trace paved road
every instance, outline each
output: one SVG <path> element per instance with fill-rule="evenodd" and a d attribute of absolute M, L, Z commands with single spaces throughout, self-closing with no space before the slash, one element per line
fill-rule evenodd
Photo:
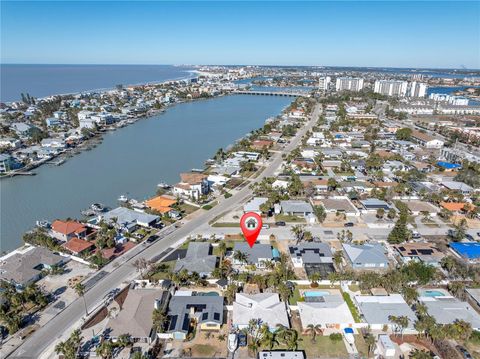
<path fill-rule="evenodd" d="M 133 263 L 137 258 L 142 257 L 148 260 L 158 258 L 158 254 L 166 252 L 170 248 L 178 246 L 189 234 L 199 227 L 207 223 L 216 217 L 246 201 L 251 194 L 251 191 L 247 185 L 231 197 L 223 200 L 216 206 L 210 210 L 196 217 L 141 252 L 135 252 L 142 250 L 139 245 L 133 255 L 129 254 L 119 266 L 115 267 L 111 265 L 105 268 L 109 273 L 98 280 L 84 296 L 89 309 L 95 308 L 111 290 L 129 282 L 138 275 Z M 15 358 L 38 358 L 49 346 L 75 327 L 85 314 L 83 299 L 79 298 L 57 316 L 37 331 L 30 337 L 16 350 L 8 357 Z M 282 151 L 273 155 L 270 165 L 253 181 L 257 182 L 265 177 L 272 176 L 279 168 L 282 163 L 282 154 L 287 153 L 299 145 L 304 134 L 314 126 L 318 118 L 321 107 L 316 106 L 308 122 Z"/>

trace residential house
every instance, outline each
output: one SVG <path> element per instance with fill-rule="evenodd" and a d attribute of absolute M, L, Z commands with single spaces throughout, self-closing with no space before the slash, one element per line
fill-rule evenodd
<path fill-rule="evenodd" d="M 288 328 L 290 327 L 287 311 L 286 304 L 280 300 L 278 293 L 264 293 L 249 295 L 242 293 L 236 293 L 236 297 L 233 306 L 233 310 L 232 325 L 238 329 L 244 329 L 248 327 L 250 320 L 255 319 L 261 319 L 269 328 L 272 332 L 276 330 L 279 324 Z"/>
<path fill-rule="evenodd" d="M 0 154 L 0 174 L 4 173 L 21 168 L 23 165 L 17 161 L 14 157 L 8 154 Z"/>
<path fill-rule="evenodd" d="M 109 318 L 106 327 L 108 330 L 110 338 L 115 342 L 121 335 L 128 334 L 135 343 L 146 343 L 151 344 L 157 339 L 157 331 L 153 326 L 153 320 L 152 316 L 154 309 L 162 310 L 166 305 L 169 295 L 166 291 L 155 289 L 136 289 L 130 288 L 124 301 L 121 306 L 121 310 L 115 315 Z"/>
<path fill-rule="evenodd" d="M 307 217 L 313 214 L 314 212 L 311 204 L 305 201 L 295 200 L 285 200 L 280 202 L 281 208 L 282 208 L 282 212 L 288 215 L 292 216 Z"/>
<path fill-rule="evenodd" d="M 224 307 L 224 298 L 219 296 L 192 295 L 191 292 L 177 292 L 170 300 L 168 311 L 168 322 L 167 331 L 173 339 L 185 340 L 188 333 L 198 326 L 198 329 L 204 331 L 216 331 L 220 330 L 223 323 Z"/>
<path fill-rule="evenodd" d="M 88 229 L 84 224 L 76 221 L 67 221 L 55 220 L 52 224 L 51 229 L 51 233 L 53 237 L 60 240 L 65 242 L 75 237 L 82 239 L 87 237 L 87 233 Z"/>
<path fill-rule="evenodd" d="M 440 266 L 440 262 L 445 256 L 445 254 L 436 248 L 434 244 L 426 242 L 413 242 L 407 243 L 407 242 L 402 244 L 393 246 L 393 247 L 398 253 L 401 257 L 404 263 L 407 263 L 412 260 L 420 261 L 426 264 L 428 264 L 436 267 Z"/>
<path fill-rule="evenodd" d="M 430 217 L 435 217 L 440 211 L 440 209 L 432 204 L 424 201 L 414 200 L 408 200 L 402 202 L 405 203 L 409 210 L 412 215 L 417 216 L 422 214 L 423 213 L 428 213 Z"/>
<path fill-rule="evenodd" d="M 428 314 L 434 318 L 438 324 L 451 324 L 458 320 L 463 320 L 470 324 L 474 330 L 480 330 L 480 314 L 467 302 L 460 301 L 456 298 L 446 294 L 442 291 L 438 291 L 439 296 L 433 296 L 430 294 L 427 296 L 422 296 L 420 292 L 418 300 L 426 306 Z"/>
<path fill-rule="evenodd" d="M 181 181 L 173 186 L 173 193 L 178 196 L 188 199 L 199 200 L 200 196 L 208 194 L 210 189 L 208 179 L 207 181 L 208 176 L 202 173 L 192 172 L 188 173 L 184 173 L 180 174 Z"/>
<path fill-rule="evenodd" d="M 271 246 L 267 244 L 256 243 L 252 248 L 245 242 L 236 242 L 234 246 L 234 252 L 241 252 L 247 255 L 247 264 L 254 265 L 258 268 L 265 268 L 267 262 L 273 261 L 273 254 Z M 236 265 L 240 265 L 245 264 L 240 261 L 234 259 L 233 263 Z"/>
<path fill-rule="evenodd" d="M 94 248 L 94 243 L 89 241 L 84 240 L 77 237 L 73 237 L 67 242 L 63 244 L 63 247 L 72 253 L 76 255 L 81 255 L 86 253 L 90 251 Z"/>
<path fill-rule="evenodd" d="M 260 197 L 254 197 L 243 206 L 243 211 L 244 213 L 253 212 L 258 214 L 259 215 L 263 214 L 262 213 L 260 207 L 268 201 L 268 198 Z"/>
<path fill-rule="evenodd" d="M 329 294 L 329 295 L 310 297 L 305 297 L 305 302 L 298 302 L 297 304 L 303 331 L 307 330 L 309 325 L 320 325 L 322 329 L 330 329 L 339 331 L 345 328 L 352 327 L 355 322 L 348 306 L 341 295 L 337 294 Z"/>
<path fill-rule="evenodd" d="M 389 262 L 387 257 L 385 254 L 386 250 L 380 243 L 370 243 L 357 245 L 344 243 L 342 246 L 345 254 L 345 258 L 354 270 L 370 270 L 387 269 Z"/>
<path fill-rule="evenodd" d="M 14 284 L 19 289 L 23 288 L 41 279 L 44 274 L 44 270 L 48 270 L 55 266 L 61 266 L 70 260 L 69 259 L 54 253 L 47 249 L 42 247 L 27 246 L 12 252 L 0 258 L 0 280 Z"/>
<path fill-rule="evenodd" d="M 175 197 L 166 195 L 160 195 L 162 196 L 157 196 L 148 200 L 145 202 L 146 206 L 155 211 L 158 212 L 163 215 L 166 214 L 170 214 L 170 213 L 175 210 L 170 206 L 172 206 L 177 203 L 177 199 Z"/>
<path fill-rule="evenodd" d="M 429 135 L 416 130 L 413 130 L 411 136 L 411 140 L 427 148 L 432 149 L 440 149 L 444 146 L 444 142 Z"/>
<path fill-rule="evenodd" d="M 333 259 L 332 252 L 329 245 L 326 243 L 315 243 L 303 243 L 296 245 L 292 245 L 288 247 L 292 262 L 295 268 L 304 268 L 307 276 L 311 276 L 314 273 L 319 273 L 322 278 L 327 278 L 330 273 L 334 272 Z"/>
<path fill-rule="evenodd" d="M 202 277 L 206 277 L 210 276 L 212 272 L 215 268 L 217 263 L 218 257 L 211 254 L 211 246 L 209 243 L 195 242 L 190 242 L 185 257 L 181 259 L 178 259 L 175 265 L 175 271 L 178 272 L 185 269 L 190 273 L 194 272 L 198 273 Z"/>
<path fill-rule="evenodd" d="M 334 196 L 327 198 L 322 198 L 314 201 L 314 205 L 318 204 L 323 206 L 326 213 L 334 213 L 332 214 L 340 213 L 344 213 L 349 216 L 358 216 L 361 214 L 356 207 L 352 203 L 348 197 L 344 196 Z"/>
<path fill-rule="evenodd" d="M 118 228 L 124 231 L 132 232 L 139 226 L 146 227 L 150 227 L 156 223 L 157 223 L 160 218 L 159 216 L 146 213 L 141 211 L 133 210 L 123 207 L 119 207 L 104 214 L 99 218 L 103 218 L 107 223 L 114 224 Z"/>
<path fill-rule="evenodd" d="M 445 180 L 440 183 L 440 185 L 449 190 L 459 192 L 465 195 L 467 195 L 471 194 L 474 190 L 472 187 L 462 182 L 458 181 L 445 181 Z"/>
<path fill-rule="evenodd" d="M 389 294 L 391 295 L 380 296 L 354 295 L 354 300 L 364 320 L 370 326 L 372 330 L 381 330 L 385 324 L 391 328 L 395 328 L 397 326 L 391 321 L 390 317 L 395 317 L 406 316 L 409 321 L 407 329 L 412 329 L 417 318 L 412 310 L 400 294 Z"/>
<path fill-rule="evenodd" d="M 379 209 L 387 210 L 391 209 L 387 202 L 374 198 L 368 198 L 368 199 L 360 201 L 365 211 L 375 211 Z"/>
<path fill-rule="evenodd" d="M 451 242 L 449 245 L 453 252 L 465 260 L 469 262 L 474 263 L 480 262 L 480 242 Z"/>

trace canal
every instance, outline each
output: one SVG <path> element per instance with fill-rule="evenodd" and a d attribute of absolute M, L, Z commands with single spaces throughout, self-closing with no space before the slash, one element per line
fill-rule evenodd
<path fill-rule="evenodd" d="M 34 170 L 37 176 L 24 176 L 0 180 L 0 252 L 8 251 L 20 246 L 22 234 L 34 226 L 36 220 L 51 220 L 68 217 L 79 218 L 81 210 L 96 202 L 115 207 L 119 195 L 126 194 L 137 199 L 144 199 L 154 194 L 158 183 L 163 181 L 172 184 L 178 182 L 180 172 L 202 167 L 205 160 L 212 157 L 218 148 L 227 146 L 254 129 L 262 126 L 267 117 L 278 115 L 293 99 L 288 97 L 235 95 L 180 104 L 169 109 L 164 113 L 147 119 L 141 120 L 134 124 L 105 134 L 103 142 L 93 150 L 83 152 L 69 159 L 61 166 L 43 166 Z"/>

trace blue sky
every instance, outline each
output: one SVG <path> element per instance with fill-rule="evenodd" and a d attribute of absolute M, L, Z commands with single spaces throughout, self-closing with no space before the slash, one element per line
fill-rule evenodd
<path fill-rule="evenodd" d="M 464 2 L 425 1 L 421 2 L 365 2 L 221 2 L 79 2 L 1 1 L 1 63 L 121 64 L 256 64 L 403 67 L 455 67 L 480 68 L 480 3 L 476 1 Z"/>

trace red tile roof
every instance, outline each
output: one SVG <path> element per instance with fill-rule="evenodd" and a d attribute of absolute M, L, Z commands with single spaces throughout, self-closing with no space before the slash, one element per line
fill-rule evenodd
<path fill-rule="evenodd" d="M 80 253 L 94 246 L 95 245 L 91 242 L 75 237 L 73 238 L 63 245 L 63 247 L 76 254 Z"/>
<path fill-rule="evenodd" d="M 83 224 L 75 221 L 63 221 L 57 220 L 52 223 L 52 230 L 59 233 L 66 235 L 72 234 L 76 234 L 84 232 L 86 228 Z"/>

